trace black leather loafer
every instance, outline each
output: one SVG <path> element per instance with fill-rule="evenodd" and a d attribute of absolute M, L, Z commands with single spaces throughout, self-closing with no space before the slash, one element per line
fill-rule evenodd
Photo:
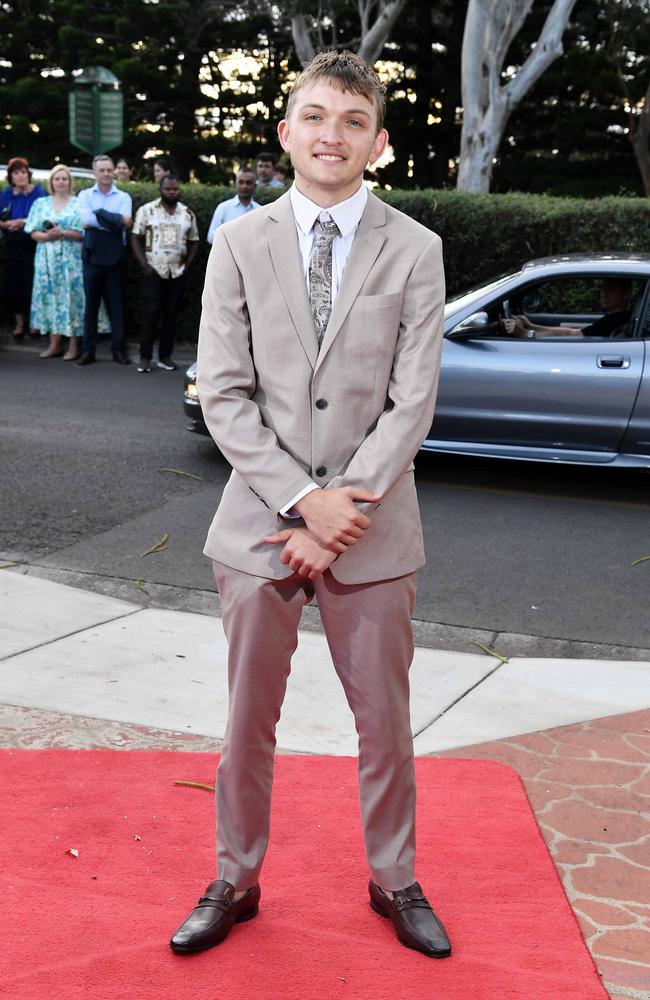
<path fill-rule="evenodd" d="M 170 946 L 176 954 L 191 954 L 210 948 L 220 943 L 225 939 L 233 925 L 253 918 L 258 912 L 260 896 L 260 888 L 259 883 L 248 890 L 240 900 L 234 901 L 235 888 L 229 883 L 222 880 L 217 880 L 210 883 L 193 911 L 180 926 L 170 940 Z"/>
<path fill-rule="evenodd" d="M 369 883 L 370 905 L 380 915 L 391 919 L 398 938 L 402 944 L 435 958 L 443 958 L 451 955 L 451 945 L 443 924 L 433 911 L 420 886 L 417 882 L 406 888 L 395 892 L 392 899 L 371 880 Z"/>
<path fill-rule="evenodd" d="M 113 352 L 113 362 L 123 365 L 128 365 L 131 363 L 129 358 L 127 354 L 123 351 Z"/>
<path fill-rule="evenodd" d="M 96 359 L 94 354 L 86 353 L 82 353 L 80 357 L 76 362 L 76 366 L 83 366 L 95 363 Z"/>

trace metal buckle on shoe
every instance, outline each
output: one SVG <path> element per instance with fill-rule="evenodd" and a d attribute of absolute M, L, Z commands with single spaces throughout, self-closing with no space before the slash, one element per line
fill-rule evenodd
<path fill-rule="evenodd" d="M 402 899 L 394 900 L 396 906 L 399 910 L 413 906 L 418 906 L 421 908 L 430 908 L 428 902 L 425 897 L 421 896 L 409 897 Z"/>
<path fill-rule="evenodd" d="M 206 896 L 202 896 L 199 901 L 199 906 L 211 906 L 220 909 L 224 912 L 227 912 L 231 904 L 231 901 L 221 898 Z"/>

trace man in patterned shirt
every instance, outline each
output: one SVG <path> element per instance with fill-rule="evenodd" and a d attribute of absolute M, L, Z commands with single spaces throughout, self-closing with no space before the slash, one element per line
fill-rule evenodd
<path fill-rule="evenodd" d="M 160 198 L 144 205 L 138 209 L 133 227 L 131 240 L 133 251 L 144 272 L 144 289 L 145 313 L 141 339 L 139 373 L 149 373 L 152 369 L 152 356 L 159 316 L 161 324 L 157 367 L 169 372 L 177 369 L 172 357 L 175 338 L 177 316 L 186 275 L 195 258 L 199 248 L 199 238 L 195 215 L 189 208 L 180 202 L 180 191 L 177 177 L 166 174 L 159 183 Z"/>

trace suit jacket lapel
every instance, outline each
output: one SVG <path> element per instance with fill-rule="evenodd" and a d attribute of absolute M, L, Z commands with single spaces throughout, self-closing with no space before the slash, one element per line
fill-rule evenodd
<path fill-rule="evenodd" d="M 386 238 L 384 229 L 386 222 L 386 214 L 385 207 L 379 199 L 370 193 L 367 204 L 357 230 L 333 307 L 329 322 L 317 357 L 316 368 L 320 366 L 347 316 L 380 252 Z"/>
<path fill-rule="evenodd" d="M 312 368 L 315 366 L 318 353 L 318 347 L 311 310 L 302 265 L 296 230 L 296 225 L 291 206 L 290 197 L 288 191 L 272 205 L 269 215 L 268 241 L 272 264 L 281 292 L 285 300 L 298 336 Z"/>

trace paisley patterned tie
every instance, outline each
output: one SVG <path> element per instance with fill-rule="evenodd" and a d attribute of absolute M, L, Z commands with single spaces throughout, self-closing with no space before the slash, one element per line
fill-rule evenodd
<path fill-rule="evenodd" d="M 314 242 L 309 263 L 309 297 L 319 348 L 330 317 L 332 306 L 332 246 L 334 238 L 340 235 L 338 225 L 324 213 L 325 218 L 319 217 L 314 224 Z"/>

